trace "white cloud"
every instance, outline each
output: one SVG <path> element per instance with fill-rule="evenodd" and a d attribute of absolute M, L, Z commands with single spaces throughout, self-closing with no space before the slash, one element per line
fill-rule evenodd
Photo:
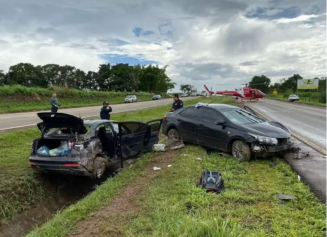
<path fill-rule="evenodd" d="M 286 23 L 301 22 L 308 21 L 314 18 L 316 18 L 319 16 L 317 15 L 301 15 L 295 18 L 283 18 L 276 20 L 275 21 L 275 22 L 280 23 Z"/>
<path fill-rule="evenodd" d="M 0 69 L 8 70 L 9 66 L 21 62 L 29 62 L 35 64 L 43 64 L 52 63 L 73 65 L 84 70 L 97 70 L 98 64 L 104 63 L 102 54 L 117 54 L 157 62 L 161 65 L 169 65 L 167 71 L 170 77 L 178 83 L 191 83 L 202 89 L 204 82 L 214 87 L 218 84 L 229 84 L 226 89 L 233 89 L 241 84 L 250 80 L 253 75 L 264 74 L 274 79 L 290 76 L 294 73 L 299 73 L 305 77 L 325 76 L 326 70 L 326 25 L 324 4 L 321 0 L 307 1 L 269 1 L 263 5 L 262 1 L 250 0 L 246 4 L 241 1 L 192 0 L 174 1 L 170 0 L 156 2 L 145 0 L 136 1 L 128 0 L 62 1 L 45 1 L 27 0 L 23 2 L 16 0 L 1 2 L 2 7 L 0 11 Z M 258 7 L 269 10 L 260 14 L 260 17 L 247 18 L 245 13 Z M 140 27 L 145 31 L 154 31 L 152 35 L 136 37 L 132 30 L 136 27 Z M 286 10 L 294 8 L 301 15 L 289 17 Z"/>

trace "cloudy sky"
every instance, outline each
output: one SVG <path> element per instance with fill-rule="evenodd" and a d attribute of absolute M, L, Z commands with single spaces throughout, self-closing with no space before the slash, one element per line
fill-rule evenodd
<path fill-rule="evenodd" d="M 177 84 L 188 83 L 195 85 L 201 90 L 205 83 L 214 89 L 234 89 L 249 81 L 253 75 L 267 75 L 275 81 L 298 73 L 307 78 L 326 76 L 326 0 L 273 0 L 269 1 L 255 0 L 240 1 L 234 0 L 165 0 L 161 1 L 145 0 L 0 0 L 0 70 L 7 71 L 10 65 L 22 62 L 27 62 L 37 65 L 52 63 L 72 65 L 84 70 L 97 70 L 99 64 L 104 63 L 157 64 L 161 66 L 168 65 L 168 74 Z"/>

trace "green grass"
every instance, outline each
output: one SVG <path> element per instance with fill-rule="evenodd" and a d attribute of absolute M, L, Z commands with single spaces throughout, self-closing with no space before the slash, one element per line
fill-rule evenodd
<path fill-rule="evenodd" d="M 130 236 L 256 236 L 326 236 L 326 206 L 318 203 L 317 199 L 310 192 L 309 188 L 299 181 L 296 175 L 289 166 L 280 160 L 276 167 L 269 167 L 270 160 L 253 161 L 248 163 L 239 163 L 235 159 L 222 157 L 216 153 L 209 155 L 200 147 L 189 146 L 182 152 L 188 156 L 180 156 L 175 159 L 171 169 L 166 169 L 134 199 L 142 212 L 133 217 L 129 223 L 124 223 L 123 235 Z M 195 186 L 205 168 L 212 170 L 220 169 L 225 183 L 225 192 L 218 195 L 205 193 L 202 189 Z M 292 202 L 280 205 L 281 201 L 276 198 L 276 193 L 292 194 L 297 198 Z M 195 160 L 200 156 L 203 162 Z"/>
<path fill-rule="evenodd" d="M 297 176 L 286 163 L 280 160 L 278 165 L 274 167 L 269 167 L 270 160 L 253 161 L 248 163 L 240 163 L 232 158 L 224 158 L 215 153 L 208 155 L 203 148 L 192 146 L 186 146 L 173 161 L 171 168 L 161 170 L 156 178 L 150 179 L 143 190 L 133 197 L 135 209 L 133 213 L 122 213 L 112 216 L 108 219 L 98 220 L 98 231 L 104 236 L 110 236 L 112 225 L 121 232 L 121 236 L 210 236 L 214 237 L 219 236 L 288 236 L 326 236 L 326 206 L 318 202 L 307 186 L 297 180 Z M 152 154 L 148 154 L 131 167 L 127 169 L 115 178 L 106 182 L 97 190 L 76 204 L 71 206 L 53 218 L 43 226 L 30 233 L 28 237 L 45 236 L 68 236 L 75 232 L 74 226 L 80 220 L 93 218 L 95 211 L 109 205 L 112 199 L 124 190 L 127 185 L 133 185 L 136 177 L 144 177 L 145 173 L 144 168 L 151 160 Z M 205 167 L 211 170 L 220 169 L 225 183 L 225 192 L 217 195 L 213 194 L 208 194 L 196 185 Z M 276 193 L 293 194 L 296 198 L 293 202 L 282 204 L 276 197 Z M 201 156 L 202 161 L 195 160 Z"/>
<path fill-rule="evenodd" d="M 72 89 L 54 88 L 47 88 L 49 89 L 40 88 L 17 86 L 0 86 L 0 114 L 2 113 L 23 112 L 37 110 L 49 110 L 50 108 L 49 101 L 53 92 L 56 92 L 60 103 L 62 104 L 62 108 L 93 106 L 97 106 L 102 105 L 103 100 L 113 104 L 123 103 L 125 96 L 132 93 L 118 92 L 108 92 L 86 91 Z M 138 97 L 138 101 L 147 101 L 152 99 L 152 94 L 142 92 L 134 93 Z"/>
<path fill-rule="evenodd" d="M 40 136 L 39 130 L 35 129 L 28 129 L 26 130 L 0 134 L 0 218 L 0 222 L 11 218 L 16 215 L 16 214 L 28 209 L 34 204 L 45 198 L 49 194 L 44 184 L 44 180 L 41 176 L 34 174 L 29 165 L 28 160 L 31 150 L 32 141 Z M 128 120 L 141 121 L 145 122 L 156 118 L 160 119 L 169 109 L 171 105 L 130 113 L 124 113 L 112 115 L 112 119 L 120 121 Z M 209 101 L 213 99 L 203 98 L 185 102 L 185 105 L 194 103 L 200 100 Z"/>
<path fill-rule="evenodd" d="M 224 158 L 215 153 L 208 155 L 203 148 L 192 146 L 186 146 L 172 162 L 172 168 L 161 170 L 156 178 L 150 179 L 144 189 L 133 198 L 137 211 L 130 213 L 121 213 L 107 219 L 100 220 L 100 231 L 105 237 L 111 234 L 111 224 L 125 236 L 246 236 L 326 236 L 326 205 L 319 203 L 308 187 L 298 180 L 296 175 L 287 164 L 280 160 L 276 167 L 268 167 L 272 160 L 254 160 L 250 162 L 240 163 L 232 158 Z M 53 217 L 48 223 L 30 233 L 28 237 L 45 236 L 67 236 L 74 233 L 76 224 L 81 220 L 93 218 L 96 211 L 110 204 L 113 198 L 122 192 L 127 186 L 138 180 L 134 178 L 146 175 L 145 168 L 155 154 L 149 153 L 143 157 L 131 167 L 127 168 L 115 178 L 107 181 L 95 191 L 79 202 L 69 207 Z M 195 187 L 205 167 L 211 170 L 220 169 L 222 173 L 226 190 L 221 195 L 206 194 L 202 189 Z M 121 114 L 119 119 L 130 117 L 144 121 L 159 117 L 169 108 L 168 106 L 151 110 L 151 114 L 143 111 L 127 114 Z M 279 193 L 295 195 L 296 199 L 291 202 L 283 204 L 275 196 Z M 203 161 L 195 160 L 199 156 Z M 226 102 L 227 98 L 221 97 Z"/>

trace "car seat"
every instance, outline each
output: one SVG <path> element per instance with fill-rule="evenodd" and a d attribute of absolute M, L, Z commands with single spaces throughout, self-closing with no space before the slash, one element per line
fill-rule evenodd
<path fill-rule="evenodd" d="M 103 152 L 109 156 L 111 158 L 113 158 L 115 152 L 114 149 L 114 138 L 108 135 L 106 131 L 105 127 L 100 127 L 99 130 L 98 136 L 100 140 L 102 146 Z"/>

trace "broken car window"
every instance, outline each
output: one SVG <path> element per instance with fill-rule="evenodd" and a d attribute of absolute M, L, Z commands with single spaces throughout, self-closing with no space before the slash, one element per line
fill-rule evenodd
<path fill-rule="evenodd" d="M 102 127 L 104 127 L 106 131 L 106 135 L 107 134 L 113 135 L 113 132 L 111 126 L 109 125 L 111 124 L 106 123 L 99 125 L 96 129 L 96 131 L 100 131 L 98 130 Z"/>
<path fill-rule="evenodd" d="M 201 120 L 205 122 L 214 123 L 218 120 L 221 120 L 222 118 L 222 116 L 216 111 L 212 109 L 204 108 L 203 107 L 203 112 Z"/>
<path fill-rule="evenodd" d="M 246 111 L 239 109 L 235 110 L 229 110 L 221 111 L 229 120 L 235 124 L 253 124 L 260 123 L 264 122 L 264 121 L 257 117 L 246 112 Z"/>

